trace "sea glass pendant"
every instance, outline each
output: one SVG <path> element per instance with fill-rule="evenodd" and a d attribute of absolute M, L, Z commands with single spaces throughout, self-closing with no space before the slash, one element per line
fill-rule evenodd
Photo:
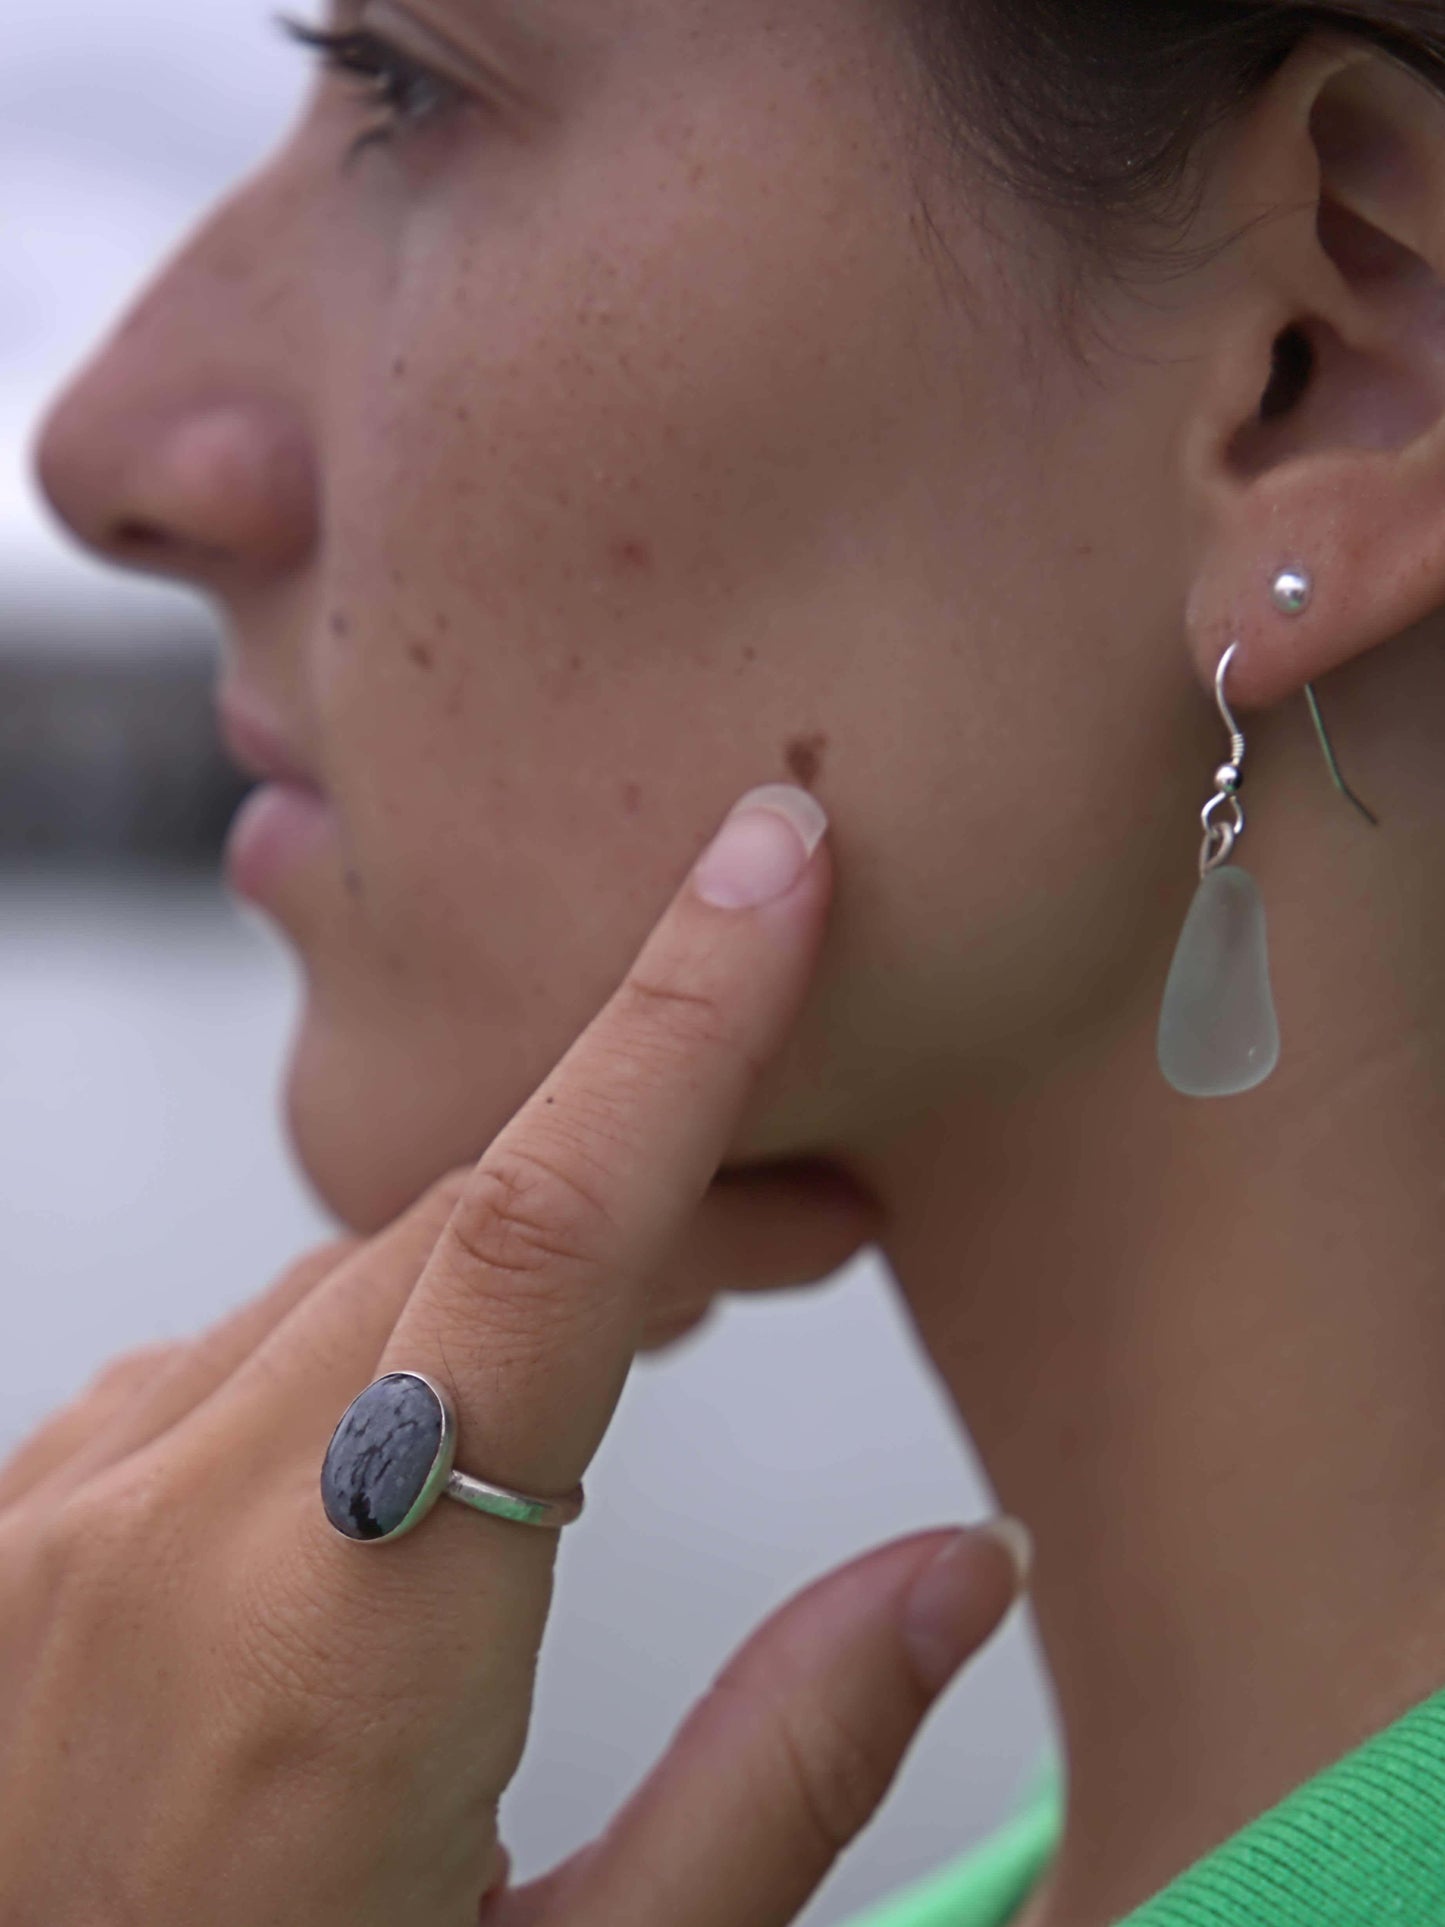
<path fill-rule="evenodd" d="M 1238 866 L 1226 863 L 1204 875 L 1187 916 L 1168 979 L 1158 1029 L 1158 1065 L 1167 1082 L 1185 1096 L 1216 1097 L 1242 1093 L 1262 1083 L 1276 1068 L 1280 1054 L 1279 1031 L 1269 975 L 1264 904 L 1254 878 Z"/>

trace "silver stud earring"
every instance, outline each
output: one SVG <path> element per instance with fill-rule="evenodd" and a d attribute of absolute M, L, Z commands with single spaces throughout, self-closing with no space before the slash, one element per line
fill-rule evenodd
<path fill-rule="evenodd" d="M 1280 571 L 1274 579 L 1272 586 L 1273 599 L 1281 612 L 1291 616 L 1301 614 L 1309 607 L 1313 594 L 1313 580 L 1305 570 L 1292 568 Z"/>
<path fill-rule="evenodd" d="M 1228 861 L 1246 824 L 1239 796 L 1246 743 L 1224 696 L 1225 677 L 1241 645 L 1236 640 L 1221 659 L 1216 676 L 1216 702 L 1231 739 L 1231 758 L 1215 772 L 1215 793 L 1201 813 L 1205 836 L 1199 864 L 1200 883 L 1176 950 L 1161 1011 L 1157 1043 L 1159 1067 L 1167 1082 L 1184 1096 L 1213 1097 L 1243 1093 L 1266 1081 L 1279 1062 L 1280 1040 L 1270 979 L 1264 906 L 1253 876 Z M 1313 583 L 1306 571 L 1288 568 L 1273 578 L 1272 597 L 1283 614 L 1302 614 L 1312 601 Z M 1311 714 L 1335 784 L 1376 828 L 1379 821 L 1349 788 L 1339 770 L 1313 687 L 1306 685 Z M 1228 805 L 1232 821 L 1213 820 Z"/>

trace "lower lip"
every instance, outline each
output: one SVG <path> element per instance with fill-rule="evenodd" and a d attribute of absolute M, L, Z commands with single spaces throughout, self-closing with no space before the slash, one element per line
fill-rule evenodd
<path fill-rule="evenodd" d="M 283 877 L 319 848 L 334 830 L 335 818 L 326 796 L 299 785 L 271 781 L 246 794 L 227 835 L 224 857 L 226 881 L 239 895 L 253 900 L 265 896 Z"/>

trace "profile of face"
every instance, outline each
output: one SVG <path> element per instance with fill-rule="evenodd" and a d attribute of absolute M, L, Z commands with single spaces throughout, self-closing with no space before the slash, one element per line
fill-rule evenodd
<path fill-rule="evenodd" d="M 864 0 L 344 0 L 330 24 L 371 33 L 412 63 L 383 110 L 345 73 L 322 74 L 283 143 L 194 229 L 46 415 L 35 461 L 47 498 L 81 540 L 119 565 L 185 578 L 218 601 L 232 691 L 281 721 L 329 804 L 327 831 L 265 901 L 304 966 L 304 998 L 287 1070 L 286 1121 L 301 1164 L 330 1208 L 357 1231 L 379 1229 L 441 1172 L 475 1159 L 600 1008 L 728 806 L 756 783 L 804 783 L 830 810 L 838 881 L 826 948 L 807 1008 L 752 1106 L 728 1161 L 846 1155 L 952 1103 L 1018 1086 L 1116 1023 L 1145 1038 L 1193 880 L 1178 848 L 1208 771 L 1175 751 L 1193 704 L 1206 758 L 1215 740 L 1178 631 L 1186 533 L 1163 474 L 1179 424 L 1189 347 L 1209 317 L 1197 300 L 1118 306 L 1106 345 L 1081 355 L 1056 327 L 1056 256 L 1040 222 L 999 190 L 934 192 L 912 57 L 892 9 Z M 1140 810 L 1110 808 L 1122 740 Z M 383 119 L 389 136 L 346 150 Z"/>

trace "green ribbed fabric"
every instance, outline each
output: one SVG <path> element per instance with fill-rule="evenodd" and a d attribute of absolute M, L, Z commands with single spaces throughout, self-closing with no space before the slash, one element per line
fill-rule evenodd
<path fill-rule="evenodd" d="M 1445 1927 L 1445 1693 L 1441 1691 L 1315 1777 L 1180 1876 L 1118 1927 Z M 1049 1864 L 1062 1832 L 1065 1796 L 1061 1774 L 1054 1768 L 1017 1819 L 977 1850 L 847 1927 L 1009 1927 Z"/>
<path fill-rule="evenodd" d="M 1052 1858 L 1062 1831 L 1063 1811 L 1062 1776 L 1056 1763 L 1049 1763 L 1023 1809 L 1012 1821 L 964 1858 L 898 1894 L 848 1927 L 1004 1927 L 1018 1913 Z"/>
<path fill-rule="evenodd" d="M 1386 1927 L 1441 1927 L 1445 1922 L 1445 1698 L 1442 1691 L 1289 1796 L 1129 1916 L 1123 1927 Z"/>

